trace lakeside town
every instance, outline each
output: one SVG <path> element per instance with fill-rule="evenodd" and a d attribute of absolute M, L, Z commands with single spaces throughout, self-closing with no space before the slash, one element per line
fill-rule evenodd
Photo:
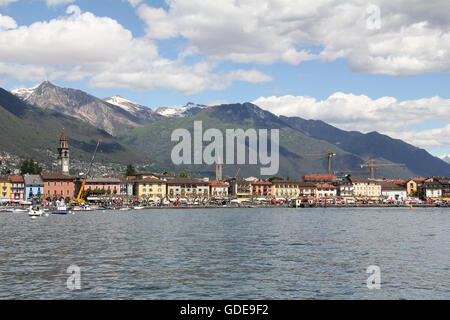
<path fill-rule="evenodd" d="M 315 174 L 303 176 L 300 181 L 275 177 L 264 179 L 253 177 L 239 177 L 239 171 L 232 177 L 222 177 L 222 164 L 216 164 L 216 179 L 202 178 L 192 178 L 184 171 L 179 177 L 171 173 L 136 172 L 132 166 L 125 176 L 110 175 L 77 177 L 69 175 L 70 163 L 68 137 L 62 132 L 58 152 L 59 171 L 55 172 L 43 172 L 39 174 L 7 175 L 0 176 L 0 206 L 4 208 L 21 207 L 37 203 L 46 206 L 56 206 L 56 202 L 73 203 L 74 199 L 85 207 L 91 205 L 97 208 L 140 208 L 165 206 L 169 207 L 204 206 L 286 206 L 298 207 L 345 205 L 411 205 L 448 206 L 450 202 L 450 177 L 413 177 L 406 180 L 394 179 L 354 177 L 350 175 Z"/>

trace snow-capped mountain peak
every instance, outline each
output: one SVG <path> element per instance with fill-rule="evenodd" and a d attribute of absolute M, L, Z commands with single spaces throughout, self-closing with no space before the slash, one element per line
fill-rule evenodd
<path fill-rule="evenodd" d="M 40 84 L 37 85 L 31 88 L 19 88 L 11 90 L 11 93 L 17 96 L 23 100 L 26 101 L 35 91 L 40 85 Z"/>
<path fill-rule="evenodd" d="M 105 102 L 112 104 L 121 108 L 129 112 L 134 113 L 142 110 L 143 106 L 140 105 L 122 97 L 119 95 L 115 95 L 115 96 L 107 98 L 104 99 Z"/>
<path fill-rule="evenodd" d="M 189 102 L 188 104 L 182 107 L 161 107 L 157 109 L 156 110 L 157 113 L 165 117 L 182 117 L 191 116 L 196 114 L 206 108 L 208 108 L 208 106 L 195 104 L 196 103 Z"/>
<path fill-rule="evenodd" d="M 450 164 L 450 154 L 445 154 L 447 155 L 443 155 L 439 156 L 440 159 Z"/>

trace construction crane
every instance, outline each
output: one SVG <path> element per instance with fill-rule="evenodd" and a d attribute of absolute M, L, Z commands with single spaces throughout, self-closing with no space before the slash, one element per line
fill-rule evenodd
<path fill-rule="evenodd" d="M 308 154 L 305 155 L 310 157 L 319 156 L 327 156 L 328 158 L 328 174 L 330 175 L 332 174 L 331 167 L 331 161 L 332 157 L 336 156 L 336 153 L 332 152 L 331 151 L 329 148 L 327 153 Z"/>
<path fill-rule="evenodd" d="M 234 178 L 237 180 L 237 178 L 241 170 L 241 168 L 238 168 L 237 172 Z"/>
<path fill-rule="evenodd" d="M 83 191 L 84 193 L 84 188 L 90 173 L 94 161 L 99 147 L 101 142 L 102 142 L 102 139 L 99 139 L 91 161 L 90 164 L 89 168 L 84 178 L 77 196 L 74 200 L 69 203 L 72 205 L 79 205 L 84 203 L 85 202 L 83 198 L 82 197 Z"/>
<path fill-rule="evenodd" d="M 366 167 L 370 168 L 370 173 L 371 179 L 374 179 L 374 169 L 377 167 L 404 167 L 407 165 L 403 164 L 397 164 L 393 163 L 391 164 L 375 163 L 375 160 L 372 159 L 367 162 L 369 163 L 363 164 L 361 166 L 361 168 L 365 168 Z"/>

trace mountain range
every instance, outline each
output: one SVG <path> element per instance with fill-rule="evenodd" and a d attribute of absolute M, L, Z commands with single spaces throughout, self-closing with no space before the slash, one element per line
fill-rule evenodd
<path fill-rule="evenodd" d="M 154 121 L 160 120 L 162 116 L 148 108 L 129 102 L 121 101 L 117 97 L 104 100 L 100 99 L 80 90 L 59 87 L 48 81 L 45 81 L 38 86 L 28 89 L 20 89 L 12 90 L 13 93 L 27 103 L 42 108 L 57 111 L 77 118 L 103 130 L 113 135 L 131 128 L 148 124 Z"/>
<path fill-rule="evenodd" d="M 384 163 L 404 163 L 406 167 L 397 167 L 383 168 L 375 172 L 377 176 L 405 178 L 415 176 L 450 175 L 450 165 L 441 159 L 433 156 L 426 151 L 401 141 L 376 132 L 364 134 L 359 132 L 341 130 L 319 120 L 308 120 L 297 117 L 277 116 L 250 103 L 238 104 L 227 104 L 210 107 L 191 103 L 179 108 L 164 107 L 154 110 L 118 96 L 100 99 L 80 90 L 61 88 L 47 81 L 31 89 L 19 89 L 11 91 L 28 106 L 32 105 L 40 112 L 52 111 L 56 114 L 62 114 L 80 119 L 92 126 L 107 131 L 118 144 L 130 148 L 144 158 L 149 159 L 162 170 L 179 170 L 183 169 L 203 175 L 214 176 L 214 167 L 204 165 L 177 167 L 171 164 L 171 150 L 176 143 L 170 141 L 171 134 L 175 129 L 184 128 L 193 132 L 193 122 L 202 120 L 204 129 L 215 128 L 224 131 L 228 128 L 280 129 L 280 175 L 287 177 L 296 178 L 309 173 L 326 173 L 327 161 L 326 157 L 311 157 L 306 154 L 327 152 L 329 148 L 338 155 L 333 160 L 333 169 L 337 171 L 342 170 L 361 171 L 360 165 L 370 159 L 375 159 Z M 259 175 L 259 166 L 243 165 L 241 171 L 243 175 Z M 224 165 L 224 171 L 226 175 L 234 176 L 238 166 Z"/>
<path fill-rule="evenodd" d="M 49 162 L 49 154 L 55 154 L 62 130 L 70 137 L 71 159 L 86 161 L 90 160 L 98 139 L 102 139 L 102 156 L 99 156 L 98 161 L 125 164 L 132 162 L 148 162 L 148 158 L 120 141 L 105 131 L 85 122 L 57 111 L 32 106 L 9 92 L 0 88 L 0 150 L 8 152 L 24 158 L 30 157 L 43 162 Z"/>

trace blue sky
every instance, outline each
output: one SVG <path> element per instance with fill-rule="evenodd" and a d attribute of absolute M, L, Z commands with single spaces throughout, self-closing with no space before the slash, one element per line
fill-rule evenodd
<path fill-rule="evenodd" d="M 0 86 L 7 88 L 30 87 L 48 78 L 58 85 L 81 89 L 102 98 L 118 94 L 137 103 L 154 108 L 161 106 L 180 106 L 190 102 L 205 104 L 251 101 L 274 113 L 323 120 L 346 130 L 379 131 L 422 147 L 436 155 L 450 154 L 450 94 L 448 88 L 450 81 L 450 48 L 441 38 L 450 37 L 449 25 L 439 14 L 448 9 L 447 1 L 436 1 L 431 5 L 417 0 L 416 7 L 405 10 L 405 1 L 372 1 L 381 8 L 379 17 L 369 6 L 369 1 L 349 0 L 341 10 L 331 1 L 313 9 L 308 1 L 292 0 L 292 9 L 277 0 L 267 1 L 266 11 L 261 9 L 266 1 L 242 1 L 239 6 L 231 1 L 217 0 L 215 7 L 196 0 L 147 1 L 104 0 L 100 1 L 71 0 L 0 0 L 0 35 L 12 42 L 6 53 L 0 55 Z M 380 29 L 368 28 L 367 20 L 374 17 L 381 20 Z M 71 28 L 81 36 L 74 36 Z M 22 37 L 29 40 L 19 43 Z M 52 47 L 54 39 L 58 42 Z"/>

